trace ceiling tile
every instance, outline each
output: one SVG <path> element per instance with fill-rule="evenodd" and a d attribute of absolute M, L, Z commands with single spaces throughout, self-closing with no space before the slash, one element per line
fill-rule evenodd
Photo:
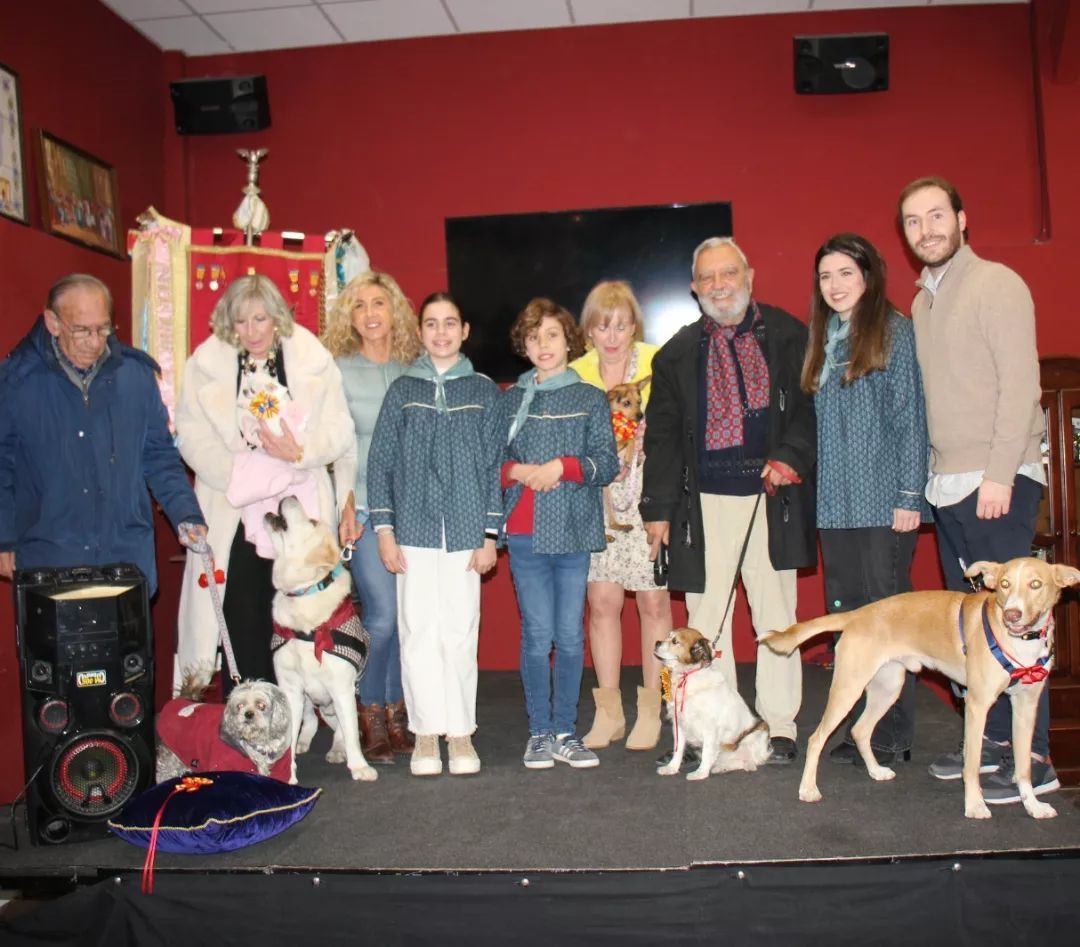
<path fill-rule="evenodd" d="M 336 2 L 323 4 L 323 9 L 344 36 L 346 41 L 353 42 L 390 39 L 406 37 L 439 35 L 455 33 L 455 28 L 439 0 L 359 0 L 359 2 Z"/>
<path fill-rule="evenodd" d="M 192 11 L 182 0 L 101 0 L 105 5 L 112 9 L 119 15 L 130 22 L 138 19 L 189 16 Z"/>
<path fill-rule="evenodd" d="M 675 19 L 688 17 L 690 6 L 690 0 L 571 0 L 571 6 L 576 24 L 593 24 Z"/>
<path fill-rule="evenodd" d="M 198 14 L 212 14 L 232 12 L 251 12 L 256 10 L 287 7 L 300 7 L 314 4 L 315 0 L 186 0 L 187 4 Z"/>
<path fill-rule="evenodd" d="M 525 3 L 487 0 L 447 0 L 447 5 L 455 21 L 462 32 L 482 32 L 571 26 L 566 0 L 529 0 Z"/>
<path fill-rule="evenodd" d="M 206 20 L 225 37 L 236 51 L 248 51 L 293 48 L 341 43 L 341 39 L 336 30 L 316 7 L 306 6 L 282 9 L 271 9 L 249 12 L 207 15 Z"/>
<path fill-rule="evenodd" d="M 810 0 L 693 0 L 694 17 L 734 16 L 807 11 L 810 7 Z"/>
<path fill-rule="evenodd" d="M 134 25 L 162 50 L 179 50 L 190 56 L 209 55 L 230 52 L 230 47 L 201 20 L 194 16 L 136 21 Z"/>

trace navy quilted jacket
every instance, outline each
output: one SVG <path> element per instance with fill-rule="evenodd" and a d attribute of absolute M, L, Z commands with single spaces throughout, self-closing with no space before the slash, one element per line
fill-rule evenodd
<path fill-rule="evenodd" d="M 450 552 L 481 548 L 486 530 L 497 531 L 502 524 L 498 451 L 491 433 L 492 413 L 499 391 L 492 379 L 478 373 L 445 380 L 446 411 L 436 410 L 436 385 L 432 380 L 405 375 L 395 380 L 386 392 L 372 436 L 367 471 L 367 492 L 371 526 L 392 525 L 398 544 L 423 548 L 442 548 L 444 524 L 446 548 Z"/>
<path fill-rule="evenodd" d="M 524 392 L 520 387 L 510 387 L 499 396 L 496 412 L 496 435 L 503 446 L 502 462 L 543 463 L 557 457 L 574 456 L 580 461 L 584 483 L 562 481 L 551 491 L 535 495 L 533 551 L 542 554 L 557 554 L 603 550 L 606 546 L 603 518 L 602 488 L 618 474 L 619 466 L 612 430 L 610 408 L 604 393 L 592 385 L 580 382 L 558 389 L 537 391 L 529 408 L 529 414 L 508 446 L 506 439 Z M 507 516 L 513 510 L 524 488 L 515 482 L 504 494 L 504 509 Z"/>
<path fill-rule="evenodd" d="M 894 508 L 920 512 L 926 522 L 930 513 L 924 495 L 929 470 L 929 449 L 925 406 L 920 372 L 915 355 L 913 326 L 909 320 L 894 312 L 889 319 L 891 347 L 885 370 L 868 374 L 845 386 L 841 384 L 843 369 L 832 372 L 815 397 L 818 453 L 817 527 L 843 529 L 892 526 Z M 848 341 L 840 342 L 835 356 L 840 364 L 847 361 Z"/>

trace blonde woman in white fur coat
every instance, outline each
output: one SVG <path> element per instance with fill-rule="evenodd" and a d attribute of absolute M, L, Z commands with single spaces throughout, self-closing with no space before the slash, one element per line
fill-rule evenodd
<path fill-rule="evenodd" d="M 310 516 L 338 525 L 342 542 L 355 538 L 356 526 L 352 506 L 341 516 L 356 477 L 355 428 L 345 400 L 340 372 L 331 356 L 314 335 L 296 323 L 274 282 L 256 274 L 234 280 L 216 306 L 211 321 L 212 335 L 196 349 L 186 364 L 176 418 L 179 452 L 195 474 L 195 491 L 208 523 L 208 540 L 213 551 L 227 625 L 241 678 L 274 679 L 270 650 L 272 585 L 270 550 L 262 533 L 262 515 L 284 495 L 296 494 Z M 207 586 L 216 576 L 205 576 L 201 557 L 187 553 L 179 610 L 174 692 L 186 676 L 208 682 L 217 662 L 218 628 Z M 226 696 L 233 685 L 226 672 L 222 676 Z M 334 483 L 326 467 L 334 464 Z"/>

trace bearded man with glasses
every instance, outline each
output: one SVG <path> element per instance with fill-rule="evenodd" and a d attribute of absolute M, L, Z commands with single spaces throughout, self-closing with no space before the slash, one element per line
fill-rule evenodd
<path fill-rule="evenodd" d="M 177 528 L 180 541 L 187 546 L 205 537 L 205 521 L 169 431 L 167 414 L 156 383 L 157 366 L 149 356 L 122 343 L 113 335 L 111 294 L 103 282 L 86 274 L 73 274 L 60 279 L 50 291 L 45 311 L 0 367 L 0 576 L 11 578 L 15 569 L 92 566 L 121 561 L 136 564 L 147 578 L 152 595 L 156 588 L 155 547 L 149 489 Z"/>

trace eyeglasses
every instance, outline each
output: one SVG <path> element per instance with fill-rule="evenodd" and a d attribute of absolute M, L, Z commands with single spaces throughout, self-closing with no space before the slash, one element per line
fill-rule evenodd
<path fill-rule="evenodd" d="M 114 331 L 111 323 L 100 326 L 93 327 L 81 326 L 71 326 L 54 313 L 55 318 L 68 332 L 75 341 L 85 341 L 92 336 L 102 339 L 107 339 Z"/>

